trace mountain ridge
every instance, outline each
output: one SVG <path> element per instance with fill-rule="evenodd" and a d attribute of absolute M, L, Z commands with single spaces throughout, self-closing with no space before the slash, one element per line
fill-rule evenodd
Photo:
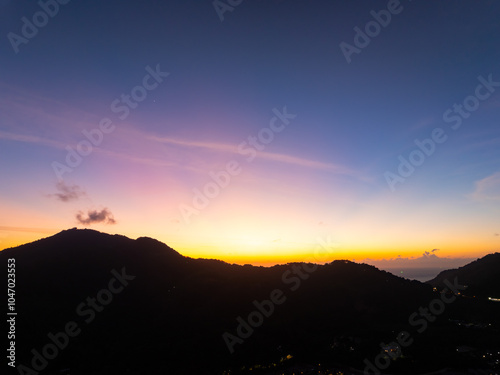
<path fill-rule="evenodd" d="M 442 287 L 445 279 L 451 279 L 458 278 L 462 284 L 467 285 L 467 291 L 463 293 L 481 296 L 488 296 L 492 293 L 500 297 L 500 253 L 496 252 L 487 255 L 459 268 L 451 269 L 440 272 L 434 279 L 427 281 L 427 283 L 435 287 Z"/>
<path fill-rule="evenodd" d="M 134 240 L 121 235 L 111 235 L 91 230 L 70 229 L 47 238 L 0 252 L 0 262 L 12 257 L 16 259 L 18 307 L 21 313 L 18 323 L 18 354 L 20 363 L 29 364 L 32 348 L 41 348 L 47 341 L 47 333 L 60 331 L 67 321 L 79 321 L 82 332 L 58 357 L 49 363 L 48 370 L 56 372 L 69 366 L 75 374 L 123 374 L 130 370 L 135 374 L 163 371 L 179 374 L 221 374 L 230 369 L 234 371 L 250 364 L 271 362 L 289 354 L 297 361 L 342 363 L 359 368 L 366 355 L 380 352 L 379 340 L 394 340 L 393 333 L 408 328 L 408 317 L 437 296 L 430 285 L 404 279 L 370 265 L 341 260 L 321 265 L 306 263 L 292 263 L 270 267 L 242 266 L 216 260 L 196 259 L 183 256 L 162 242 L 146 237 Z M 112 302 L 97 313 L 91 324 L 83 323 L 77 307 L 103 290 L 117 274 L 130 275 L 131 280 L 121 292 L 113 296 Z M 236 336 L 242 321 L 248 321 L 257 307 L 272 299 L 272 294 L 281 296 L 282 303 L 273 305 L 273 312 L 252 329 L 252 333 L 233 346 L 232 354 L 223 338 L 225 332 Z M 417 369 L 429 365 L 401 360 L 395 365 Z M 337 346 L 346 336 L 353 351 Z M 425 350 L 416 345 L 411 350 Z M 6 271 L 0 269 L 0 278 Z"/>

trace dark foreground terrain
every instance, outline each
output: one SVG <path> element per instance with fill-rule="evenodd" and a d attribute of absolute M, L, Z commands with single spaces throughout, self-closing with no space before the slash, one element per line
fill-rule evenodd
<path fill-rule="evenodd" d="M 0 279 L 7 280 L 8 264 L 15 263 L 15 331 L 15 367 L 2 364 L 2 374 L 237 374 L 436 373 L 498 373 L 500 357 L 500 281 L 500 254 L 492 254 L 457 270 L 446 271 L 426 284 L 400 278 L 371 266 L 344 261 L 335 261 L 327 265 L 289 264 L 269 268 L 232 265 L 220 261 L 186 258 L 161 242 L 148 238 L 133 239 L 94 231 L 71 229 L 48 238 L 0 252 Z M 11 341 L 5 338 L 3 342 L 9 347 Z M 11 329 L 8 322 L 3 331 Z"/>

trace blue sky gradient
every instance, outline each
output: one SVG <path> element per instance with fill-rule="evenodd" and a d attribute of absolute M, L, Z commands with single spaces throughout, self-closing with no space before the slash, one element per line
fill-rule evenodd
<path fill-rule="evenodd" d="M 23 16 L 30 20 L 41 8 L 36 1 L 3 1 L 0 5 L 1 42 L 0 87 L 0 211 L 0 249 L 40 237 L 33 229 L 49 233 L 77 225 L 76 213 L 108 208 L 117 221 L 113 226 L 102 221 L 93 222 L 95 229 L 133 236 L 150 235 L 168 243 L 187 255 L 217 257 L 230 261 L 272 262 L 303 259 L 321 236 L 333 236 L 339 244 L 331 258 L 380 258 L 400 255 L 416 257 L 437 247 L 447 257 L 473 257 L 499 250 L 500 155 L 500 85 L 499 17 L 500 5 L 494 1 L 473 2 L 365 1 L 243 1 L 220 19 L 211 1 L 95 1 L 58 3 L 59 11 L 15 52 L 8 36 L 10 32 L 22 36 Z M 68 146 L 75 148 L 84 138 L 82 131 L 97 128 L 102 118 L 111 118 L 115 127 L 73 171 L 64 175 L 64 185 L 59 185 L 52 162 L 64 163 Z M 237 160 L 242 171 L 203 209 L 186 221 L 179 205 L 192 206 L 193 192 L 211 181 L 209 173 L 222 170 L 230 160 Z M 269 125 L 275 110 L 285 109 L 296 116 L 250 163 L 237 151 L 237 146 Z M 447 138 L 401 183 L 387 184 L 386 172 L 397 173 L 401 155 L 406 161 L 417 148 L 415 141 L 431 138 L 435 128 L 442 128 Z M 110 104 L 142 83 L 149 67 L 169 73 L 123 121 L 112 110 Z M 348 62 L 339 45 L 344 42 L 355 46 L 355 27 L 363 30 L 374 19 L 370 12 L 385 11 L 390 6 L 401 10 Z M 480 76 L 494 84 L 480 90 L 484 97 L 456 131 L 443 118 L 443 114 L 476 93 Z M 86 192 L 63 202 L 55 195 L 63 186 Z"/>

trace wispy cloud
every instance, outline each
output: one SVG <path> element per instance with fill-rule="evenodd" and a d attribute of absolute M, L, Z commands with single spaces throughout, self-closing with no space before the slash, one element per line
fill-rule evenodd
<path fill-rule="evenodd" d="M 34 134 L 43 135 L 43 138 L 55 139 L 65 141 L 70 140 L 73 133 L 81 128 L 84 123 L 93 121 L 95 115 L 79 110 L 79 109 L 29 90 L 8 85 L 0 81 L 0 110 L 2 113 L 2 127 L 4 131 L 10 131 L 11 133 Z M 98 118 L 94 119 L 97 123 Z"/>
<path fill-rule="evenodd" d="M 237 153 L 237 146 L 227 144 L 212 142 L 183 140 L 165 137 L 151 136 L 146 136 L 147 139 L 158 142 L 163 143 L 183 146 L 188 147 L 203 148 L 209 150 L 221 152 Z"/>
<path fill-rule="evenodd" d="M 467 149 L 483 149 L 486 147 L 498 147 L 500 144 L 500 137 L 494 137 L 496 138 L 491 138 L 486 140 L 480 141 L 473 143 L 470 144 L 465 147 Z"/>
<path fill-rule="evenodd" d="M 97 149 L 98 152 L 104 155 L 117 159 L 124 160 L 139 164 L 145 164 L 153 166 L 159 166 L 180 167 L 179 163 L 172 161 L 156 158 L 136 156 L 119 152 L 101 149 Z"/>
<path fill-rule="evenodd" d="M 49 147 L 66 151 L 66 147 L 70 146 L 76 148 L 77 142 L 85 138 L 80 133 L 81 129 L 96 128 L 99 119 L 94 115 L 46 98 L 41 98 L 35 94 L 22 92 L 12 87 L 8 87 L 14 98 L 5 96 L 0 97 L 0 108 L 11 112 L 11 123 L 7 128 L 0 132 L 0 139 L 43 145 Z M 206 160 L 198 160 L 195 164 L 191 161 L 199 156 L 189 151 L 194 148 L 216 153 L 238 154 L 238 145 L 216 142 L 178 139 L 155 136 L 138 130 L 128 124 L 121 124 L 120 131 L 106 136 L 108 140 L 112 138 L 113 142 L 107 141 L 105 149 L 101 147 L 95 147 L 94 152 L 114 158 L 136 163 L 157 166 L 177 167 L 199 172 L 205 169 L 201 166 Z M 352 177 L 362 181 L 370 182 L 366 175 L 341 164 L 324 162 L 287 154 L 259 151 L 257 157 L 265 160 L 319 170 Z M 180 146 L 180 149 L 167 150 L 152 146 L 159 143 L 174 146 Z M 119 148 L 133 140 L 134 148 L 126 151 Z M 25 120 L 19 124 L 19 116 Z M 34 124 L 26 127 L 25 123 Z"/>
<path fill-rule="evenodd" d="M 158 158 L 135 156 L 128 153 L 118 152 L 100 148 L 95 148 L 94 152 L 116 159 L 130 161 L 139 164 L 145 164 L 153 166 L 163 166 L 178 167 L 181 165 L 173 161 L 165 160 Z M 76 148 L 76 143 L 64 143 L 40 137 L 32 135 L 17 134 L 1 131 L 0 132 L 0 139 L 16 141 L 20 142 L 38 144 L 58 149 L 65 150 L 67 146 Z"/>
<path fill-rule="evenodd" d="M 2 131 L 0 129 L 0 139 L 10 140 L 19 142 L 39 144 L 46 146 L 52 147 L 58 149 L 63 149 L 68 145 L 61 142 L 56 141 L 41 137 L 33 135 L 28 135 L 18 134 Z"/>
<path fill-rule="evenodd" d="M 473 193 L 468 196 L 474 200 L 483 202 L 486 201 L 500 201 L 500 172 L 497 172 L 487 177 L 475 182 L 475 189 Z"/>
<path fill-rule="evenodd" d="M 280 153 L 273 153 L 265 151 L 258 151 L 256 157 L 272 161 L 290 164 L 302 167 L 329 171 L 335 173 L 341 174 L 364 179 L 360 173 L 344 166 L 335 164 L 322 162 Z M 233 154 L 239 154 L 237 145 L 213 142 L 197 141 L 183 140 L 165 137 L 151 136 L 146 137 L 151 140 L 162 143 L 187 147 L 194 148 L 199 148 L 214 152 L 221 152 Z"/>
<path fill-rule="evenodd" d="M 98 223 L 111 224 L 116 224 L 116 220 L 111 212 L 107 207 L 99 211 L 97 210 L 88 210 L 86 214 L 81 211 L 77 213 L 76 218 L 79 223 L 85 225 L 90 225 Z"/>
<path fill-rule="evenodd" d="M 313 160 L 285 154 L 262 151 L 257 151 L 257 158 L 307 168 L 326 171 L 333 173 L 352 177 L 365 182 L 371 181 L 367 176 L 360 172 L 341 165 Z M 173 160 L 172 158 L 152 157 L 140 154 L 147 153 L 147 146 L 137 154 L 133 154 L 96 147 L 93 152 L 119 160 L 123 160 L 139 164 L 164 167 L 171 167 L 180 168 L 194 172 L 199 173 L 203 172 L 203 168 L 200 168 L 191 163 L 186 163 L 186 157 L 181 160 Z M 190 141 L 149 136 L 133 131 L 136 140 L 141 139 L 179 146 L 187 148 L 196 148 L 218 153 L 239 154 L 236 145 L 210 142 Z M 33 135 L 28 135 L 18 134 L 0 131 L 0 139 L 4 139 L 21 142 L 38 144 L 62 150 L 69 146 L 76 148 L 76 143 L 64 143 Z"/>
<path fill-rule="evenodd" d="M 462 258 L 438 257 L 435 253 L 440 249 L 433 249 L 430 251 L 426 251 L 419 257 L 403 257 L 400 255 L 396 258 L 375 260 L 367 258 L 361 261 L 361 262 L 374 265 L 375 266 L 382 269 L 393 268 L 404 268 L 427 267 L 453 268 L 460 267 L 475 260 L 477 258 Z"/>
<path fill-rule="evenodd" d="M 418 121 L 411 126 L 410 131 L 418 131 L 424 128 L 426 128 L 435 123 L 436 121 L 437 120 L 433 117 L 425 117 L 427 118 L 423 118 Z"/>
<path fill-rule="evenodd" d="M 53 197 L 63 202 L 67 202 L 79 199 L 86 196 L 86 192 L 82 190 L 79 186 L 74 184 L 72 185 L 67 185 L 64 181 L 59 181 L 56 185 L 56 189 L 60 192 L 56 193 L 47 195 Z"/>

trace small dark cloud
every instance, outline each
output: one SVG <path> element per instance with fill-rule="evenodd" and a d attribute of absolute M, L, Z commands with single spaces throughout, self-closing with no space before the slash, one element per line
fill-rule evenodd
<path fill-rule="evenodd" d="M 53 197 L 63 202 L 67 202 L 77 200 L 82 197 L 86 196 L 86 193 L 79 186 L 74 184 L 72 185 L 67 185 L 64 181 L 60 181 L 56 184 L 56 188 L 59 192 L 54 194 L 49 194 L 50 197 Z"/>
<path fill-rule="evenodd" d="M 116 220 L 115 220 L 113 215 L 107 207 L 99 211 L 97 210 L 88 210 L 86 214 L 84 212 L 80 211 L 77 213 L 76 218 L 79 223 L 85 225 L 89 225 L 97 223 L 116 224 Z"/>
<path fill-rule="evenodd" d="M 424 257 L 428 257 L 430 256 L 435 257 L 437 256 L 433 253 L 435 253 L 441 249 L 434 248 L 436 249 L 432 249 L 429 253 L 429 251 L 425 251 L 422 256 Z"/>
<path fill-rule="evenodd" d="M 499 233 L 495 233 L 494 236 L 500 236 L 500 234 Z"/>

